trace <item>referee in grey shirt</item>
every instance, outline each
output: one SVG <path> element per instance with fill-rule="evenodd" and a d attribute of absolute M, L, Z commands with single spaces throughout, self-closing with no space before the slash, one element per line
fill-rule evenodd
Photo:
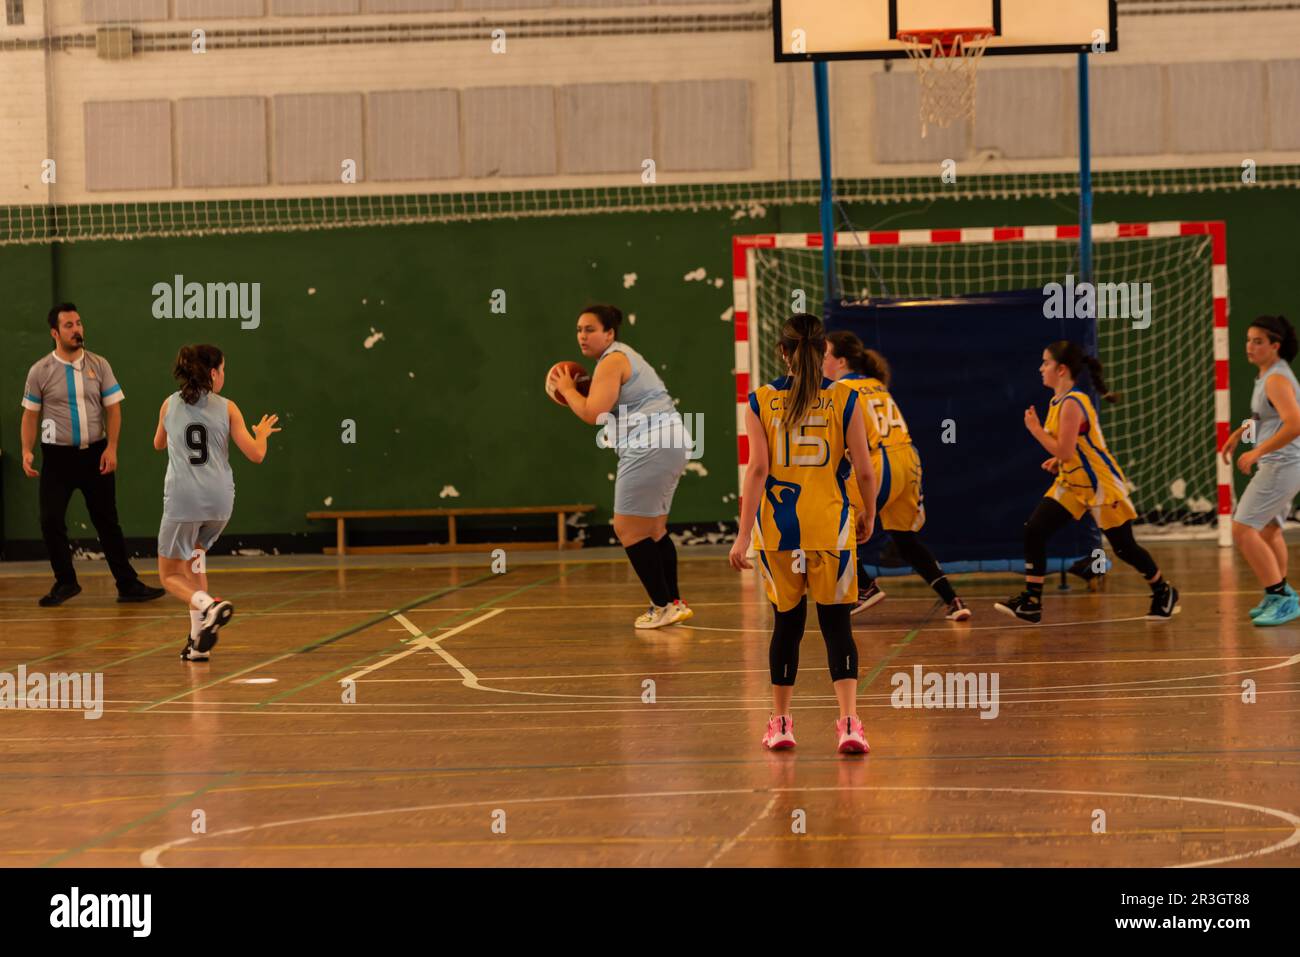
<path fill-rule="evenodd" d="M 123 394 L 106 359 L 83 350 L 84 328 L 74 304 L 64 302 L 51 310 L 47 318 L 56 349 L 32 366 L 27 377 L 22 404 L 24 409 L 21 432 L 24 474 L 40 478 L 39 506 L 42 533 L 56 579 L 52 590 L 38 602 L 45 607 L 58 605 L 81 592 L 73 565 L 65 521 L 67 507 L 74 491 L 80 489 L 116 583 L 119 602 L 137 602 L 160 598 L 166 591 L 142 583 L 129 562 L 115 504 L 115 476 Z M 33 466 L 35 440 L 40 433 L 43 468 L 38 472 Z"/>

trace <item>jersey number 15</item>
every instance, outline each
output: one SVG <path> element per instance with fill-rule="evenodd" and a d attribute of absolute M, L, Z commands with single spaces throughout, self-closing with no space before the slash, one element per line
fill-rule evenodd
<path fill-rule="evenodd" d="M 829 446 L 827 440 L 820 436 L 806 434 L 805 430 L 809 428 L 824 428 L 829 424 L 824 416 L 808 416 L 795 434 L 789 429 L 783 427 L 779 418 L 774 420 L 773 424 L 777 441 L 777 463 L 786 467 L 817 467 L 825 465 L 829 462 Z M 791 449 L 792 443 L 794 447 L 794 455 Z"/>

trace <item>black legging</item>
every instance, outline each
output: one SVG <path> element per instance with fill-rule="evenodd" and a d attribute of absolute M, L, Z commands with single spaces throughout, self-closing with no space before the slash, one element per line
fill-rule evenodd
<path fill-rule="evenodd" d="M 799 660 L 799 647 L 806 623 L 807 601 L 806 595 L 794 608 L 784 612 L 774 610 L 775 621 L 769 651 L 770 679 L 774 685 L 794 686 Z M 832 680 L 858 679 L 858 651 L 852 635 L 850 620 L 851 604 L 818 605 L 817 609 L 820 628 L 826 645 L 828 664 Z"/>
<path fill-rule="evenodd" d="M 1043 497 L 1025 525 L 1024 540 L 1027 576 L 1044 577 L 1046 572 L 1048 538 L 1074 520 L 1070 512 L 1053 499 Z M 1102 531 L 1118 558 L 1133 567 L 1149 582 L 1160 572 L 1150 554 L 1134 540 L 1132 522 L 1128 521 L 1119 526 Z"/>

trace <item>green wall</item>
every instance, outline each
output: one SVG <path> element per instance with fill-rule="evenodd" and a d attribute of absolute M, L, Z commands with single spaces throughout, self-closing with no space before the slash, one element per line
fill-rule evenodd
<path fill-rule="evenodd" d="M 166 457 L 150 447 L 159 404 L 172 389 L 171 362 L 183 342 L 213 342 L 227 352 L 227 394 L 253 423 L 265 411 L 282 417 L 265 464 L 256 467 L 234 454 L 238 501 L 230 534 L 325 532 L 303 515 L 331 498 L 333 508 L 502 505 L 591 501 L 598 506 L 592 525 L 609 521 L 615 456 L 595 446 L 595 430 L 545 399 L 541 381 L 551 362 L 578 356 L 572 330 L 577 310 L 589 300 L 610 300 L 637 317 L 621 337 L 656 364 L 683 411 L 704 414 L 706 475 L 685 474 L 675 502 L 672 521 L 702 523 L 734 519 L 736 490 L 732 323 L 719 318 L 731 304 L 730 236 L 738 232 L 816 231 L 816 208 L 771 206 L 764 217 L 734 219 L 730 211 L 642 213 L 134 241 L 0 248 L 5 348 L 0 363 L 0 395 L 10 411 L 0 418 L 6 538 L 39 539 L 36 483 L 22 477 L 19 459 L 19 399 L 26 370 L 50 345 L 44 319 L 56 274 L 59 296 L 77 301 L 87 328 L 87 347 L 109 358 L 126 394 L 119 477 L 119 510 L 127 537 L 156 535 Z M 1259 189 L 1170 196 L 1098 195 L 1095 220 L 1224 219 L 1228 224 L 1234 418 L 1246 415 L 1251 375 L 1239 348 L 1249 316 L 1278 311 L 1300 318 L 1293 282 L 1296 257 L 1290 231 L 1300 219 L 1300 191 Z M 851 207 L 848 212 L 859 229 L 1066 223 L 1078 217 L 1070 200 L 951 201 Z M 236 319 L 154 319 L 152 286 L 179 273 L 192 282 L 261 282 L 261 327 L 242 331 Z M 75 536 L 88 521 L 78 499 L 68 520 Z M 493 314 L 489 300 L 495 288 L 507 293 L 506 315 Z M 341 443 L 341 421 L 356 420 L 358 443 Z M 685 274 L 702 267 L 707 281 L 685 281 Z M 458 489 L 460 498 L 438 498 L 446 484 Z M 384 338 L 365 348 L 372 326 Z"/>

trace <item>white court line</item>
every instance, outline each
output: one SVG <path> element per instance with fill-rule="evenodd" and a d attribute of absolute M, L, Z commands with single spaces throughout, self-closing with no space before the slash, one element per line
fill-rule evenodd
<path fill-rule="evenodd" d="M 381 711 L 368 707 L 364 713 L 368 715 L 397 715 L 407 717 L 476 717 L 486 715 L 527 715 L 531 716 L 647 713 L 648 705 L 630 708 L 579 708 L 576 701 L 555 702 L 553 707 L 545 702 L 494 705 L 498 708 L 549 708 L 541 711 L 523 711 L 493 710 L 484 705 L 422 704 L 438 708 L 459 708 L 463 710 L 399 711 Z M 299 718 L 303 716 L 344 717 L 355 714 L 362 705 L 327 702 L 302 703 L 303 707 L 335 707 L 330 711 L 271 711 L 266 709 L 279 706 L 290 707 L 286 703 L 279 702 L 256 709 L 179 709 L 149 713 L 185 715 L 194 714 L 233 714 Z M 1150 694 L 1106 697 L 1025 699 L 1001 701 L 1002 707 L 1018 704 L 1047 704 L 1084 703 L 1093 705 L 1124 701 L 1151 701 L 1186 698 L 1231 698 L 1240 700 L 1240 691 L 1230 690 L 1220 693 L 1190 694 Z M 764 705 L 725 707 L 671 707 L 664 709 L 671 713 L 770 712 L 771 702 L 769 698 Z M 895 709 L 891 703 L 863 703 L 860 697 L 860 707 L 890 711 L 904 710 L 917 716 L 968 715 L 978 709 Z M 803 709 L 834 710 L 838 703 L 800 704 Z M 1300 693 L 1300 688 L 1271 691 L 1256 691 L 1258 696 Z M 105 713 L 133 713 L 127 709 L 104 708 Z M 420 704 L 385 704 L 381 707 L 420 707 Z M 483 688 L 494 692 L 501 689 Z"/>
<path fill-rule="evenodd" d="M 1071 627 L 1140 621 L 1145 621 L 1144 615 L 1112 619 L 1093 619 L 1076 621 L 1033 624 L 1029 623 L 981 626 L 974 626 L 956 622 L 929 627 L 917 627 L 917 632 L 936 631 L 959 634 L 976 631 L 995 630 L 1011 633 L 1026 633 L 1029 629 Z M 760 628 L 727 628 L 684 624 L 680 626 L 693 631 L 704 631 L 770 634 L 772 629 L 768 627 Z M 854 635 L 865 634 L 895 634 L 906 625 L 901 623 L 890 628 L 872 629 L 853 628 Z"/>
<path fill-rule="evenodd" d="M 777 802 L 779 795 L 774 794 L 769 802 L 757 816 L 738 834 L 733 838 L 724 843 L 722 847 L 712 856 L 704 866 L 706 869 L 711 867 L 724 855 L 748 834 L 755 824 L 768 815 Z"/>
<path fill-rule="evenodd" d="M 1155 663 L 1217 661 L 1287 660 L 1281 655 L 1255 656 L 1217 656 L 1211 657 L 1067 660 L 1045 659 L 1013 661 L 947 662 L 941 663 L 944 668 L 1029 666 L 1050 665 Z M 554 679 L 683 676 L 710 675 L 768 674 L 769 668 L 752 669 L 721 669 L 674 671 L 647 670 L 621 673 L 589 673 L 511 676 L 492 676 L 487 680 L 500 681 L 550 680 Z M 411 682 L 422 683 L 456 681 L 455 678 L 420 677 L 416 678 L 371 679 L 374 682 L 392 683 Z M 810 664 L 806 670 L 815 671 L 818 667 Z M 936 668 L 942 666 L 937 663 L 932 666 Z"/>
<path fill-rule="evenodd" d="M 160 857 L 166 850 L 207 839 L 290 826 L 392 814 L 484 807 L 584 801 L 671 798 L 765 793 L 763 788 L 726 789 L 567 795 L 562 796 L 448 803 L 378 809 L 282 820 L 222 830 L 203 835 L 184 837 L 149 848 L 139 855 L 142 867 L 161 868 Z M 1201 804 L 1247 810 L 1280 818 L 1293 828 L 1292 834 L 1283 840 L 1263 848 L 1215 859 L 1168 866 L 1176 868 L 1211 866 L 1271 854 L 1300 843 L 1300 817 L 1285 811 L 1262 806 L 1215 799 L 1140 793 L 1045 789 L 942 786 L 822 786 L 778 788 L 765 790 L 774 796 L 787 793 L 828 792 L 950 792 L 1029 794 L 1146 799 Z"/>
<path fill-rule="evenodd" d="M 505 608 L 493 608 L 482 615 L 444 632 L 436 638 L 427 635 L 400 613 L 392 613 L 392 617 L 415 637 L 408 645 L 406 649 L 372 664 L 339 680 L 340 682 L 355 681 L 394 662 L 427 648 L 435 652 L 460 673 L 465 684 L 470 687 L 477 687 L 477 678 L 451 655 L 438 646 L 440 642 L 470 628 L 503 612 Z"/>

